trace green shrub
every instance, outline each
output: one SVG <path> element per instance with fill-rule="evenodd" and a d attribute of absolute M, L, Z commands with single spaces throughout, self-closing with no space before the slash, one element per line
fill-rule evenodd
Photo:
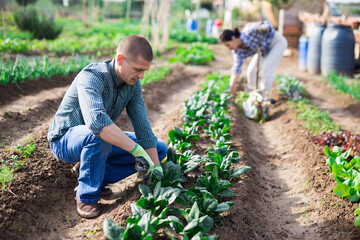
<path fill-rule="evenodd" d="M 30 4 L 35 4 L 37 0 L 16 0 L 17 3 L 21 6 L 26 6 Z"/>
<path fill-rule="evenodd" d="M 26 31 L 33 32 L 34 26 L 37 24 L 38 20 L 38 13 L 35 7 L 33 6 L 28 6 L 30 7 L 21 8 L 21 9 L 14 12 L 14 19 L 16 24 L 20 30 Z"/>
<path fill-rule="evenodd" d="M 57 25 L 54 20 L 54 15 L 46 13 L 40 14 L 34 6 L 29 6 L 19 10 L 14 13 L 14 17 L 16 24 L 21 30 L 28 31 L 32 33 L 34 38 L 41 39 L 55 39 L 62 31 L 63 25 Z"/>
<path fill-rule="evenodd" d="M 39 24 L 35 26 L 34 37 L 38 39 L 55 39 L 59 36 L 62 31 L 63 27 L 62 25 L 56 25 L 53 15 L 44 14 L 39 16 Z"/>

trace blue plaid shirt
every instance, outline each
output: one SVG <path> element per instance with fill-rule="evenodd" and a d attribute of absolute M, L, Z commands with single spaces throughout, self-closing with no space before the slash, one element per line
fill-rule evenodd
<path fill-rule="evenodd" d="M 108 125 L 113 124 L 120 114 L 125 108 L 134 128 L 138 143 L 145 149 L 156 147 L 157 138 L 152 131 L 143 100 L 141 83 L 138 81 L 132 86 L 124 84 L 120 90 L 120 82 L 115 73 L 114 66 L 115 59 L 104 62 L 100 62 L 91 64 L 84 68 L 76 77 L 67 91 L 60 105 L 50 126 L 47 137 L 49 141 L 54 141 L 62 136 L 67 132 L 69 128 L 80 125 L 85 125 L 98 137 L 103 128 Z"/>
<path fill-rule="evenodd" d="M 274 35 L 275 30 L 269 21 L 262 21 L 262 22 L 245 27 L 241 32 L 239 39 L 242 41 L 247 48 L 245 49 L 240 47 L 232 51 L 233 59 L 233 65 L 231 69 L 231 73 L 240 74 L 242 65 L 247 57 L 257 54 L 257 49 L 260 44 L 261 50 L 263 55 L 267 54 L 270 50 L 270 45 Z M 263 34 L 256 30 L 261 26 L 265 26 L 269 27 L 269 31 L 267 33 Z"/>

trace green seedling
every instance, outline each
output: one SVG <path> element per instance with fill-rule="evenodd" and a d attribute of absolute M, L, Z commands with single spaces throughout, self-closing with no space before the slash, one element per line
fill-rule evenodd
<path fill-rule="evenodd" d="M 307 214 L 310 207 L 306 205 L 306 202 L 305 204 L 305 208 L 304 212 L 301 216 L 304 218 L 307 218 L 306 214 Z"/>

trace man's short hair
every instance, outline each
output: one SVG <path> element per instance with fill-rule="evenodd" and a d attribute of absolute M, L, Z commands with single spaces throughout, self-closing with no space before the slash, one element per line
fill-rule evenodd
<path fill-rule="evenodd" d="M 136 61 L 138 57 L 142 57 L 145 61 L 152 62 L 153 58 L 153 53 L 152 48 L 150 44 L 146 38 L 140 35 L 137 35 L 133 34 L 135 35 L 130 35 L 121 40 L 117 48 L 117 55 L 120 54 L 124 55 L 127 58 L 131 61 Z"/>

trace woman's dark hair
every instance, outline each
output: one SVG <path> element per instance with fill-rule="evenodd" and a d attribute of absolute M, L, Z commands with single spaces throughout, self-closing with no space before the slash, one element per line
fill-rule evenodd
<path fill-rule="evenodd" d="M 223 31 L 219 37 L 219 39 L 221 42 L 225 42 L 230 41 L 232 40 L 232 36 L 236 36 L 234 37 L 239 38 L 241 33 L 240 32 L 238 29 L 239 28 L 234 28 L 234 30 L 231 30 L 227 29 Z"/>

